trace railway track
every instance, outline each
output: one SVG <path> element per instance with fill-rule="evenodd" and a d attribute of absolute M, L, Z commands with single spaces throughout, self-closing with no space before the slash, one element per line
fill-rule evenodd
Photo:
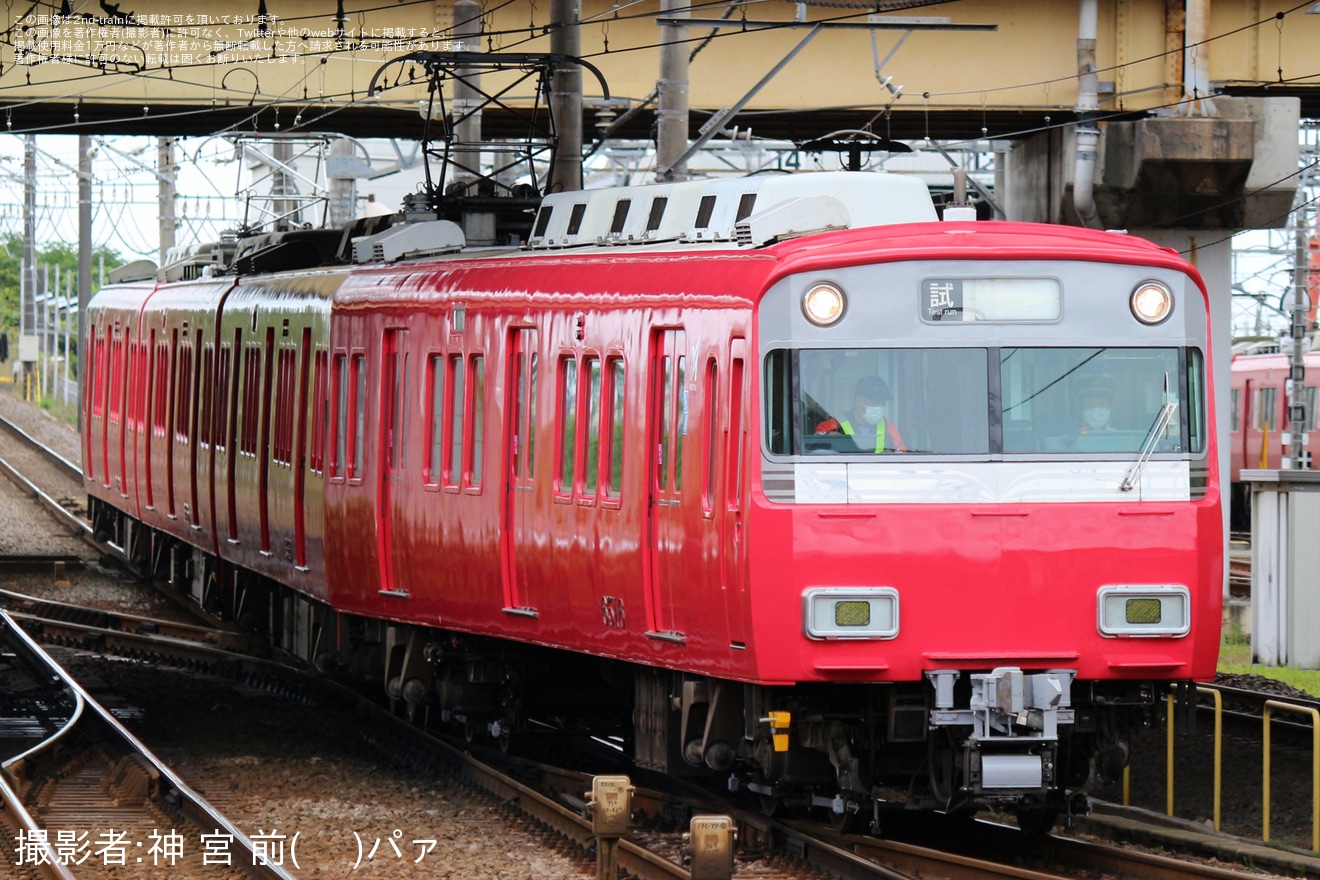
<path fill-rule="evenodd" d="M 31 620 L 41 636 L 57 644 L 102 650 L 121 649 L 122 655 L 131 657 L 143 649 L 153 653 L 179 648 L 173 655 L 175 660 L 186 662 L 204 662 L 226 656 L 209 650 L 194 651 L 193 648 L 218 649 L 223 652 L 265 658 L 269 652 L 264 641 L 248 634 L 213 627 L 152 618 L 113 609 L 92 608 L 0 589 L 0 606 L 19 620 Z"/>
<path fill-rule="evenodd" d="M 47 447 L 9 419 L 0 417 L 0 430 L 18 442 L 5 445 L 5 454 L 0 459 L 0 472 L 34 498 L 71 532 L 91 538 L 92 530 L 83 499 L 82 468 Z"/>
<path fill-rule="evenodd" d="M 1129 877 L 1242 877 L 1239 873 L 1107 847 L 1097 847 L 1057 838 L 1031 844 L 1029 850 L 1018 832 L 988 823 L 967 823 L 974 836 L 960 826 L 955 837 L 978 840 L 974 852 L 1003 852 L 1001 863 L 967 854 L 866 837 L 838 837 L 826 826 L 775 821 L 732 805 L 697 805 L 680 807 L 690 813 L 716 809 L 732 817 L 740 832 L 740 863 L 756 862 L 757 878 L 832 876 L 849 878 L 914 876 L 1046 878 L 1051 874 L 1024 870 L 1002 862 L 1021 861 L 1025 853 L 1062 871 L 1121 871 Z M 13 594 L 0 593 L 0 606 L 11 608 L 33 632 L 50 642 L 250 678 L 282 675 L 255 657 L 236 661 L 234 651 L 253 651 L 240 637 L 203 627 L 190 627 L 128 614 L 100 611 Z M 555 828 L 556 832 L 589 854 L 595 846 L 579 795 L 566 790 L 541 793 L 495 771 L 467 763 L 471 760 L 460 751 L 441 759 L 434 756 L 435 740 L 421 733 L 423 745 L 409 760 L 425 765 L 450 764 L 467 783 L 490 793 L 503 803 L 524 812 L 527 820 Z M 650 821 L 619 846 L 620 864 L 639 878 L 690 876 L 680 863 L 684 845 L 679 830 Z M 381 746 L 410 740 L 420 732 L 377 708 L 358 710 L 378 713 L 366 736 Z M 28 480 L 31 493 L 57 514 L 77 516 L 76 508 L 56 492 L 42 493 Z M 75 479 L 82 486 L 76 467 L 54 455 L 42 480 Z M 660 795 L 656 815 L 673 814 L 672 797 Z M 577 788 L 590 788 L 590 779 L 578 779 Z M 24 433 L 24 445 L 41 446 Z M 18 471 L 8 463 L 0 462 L 1 469 Z M 90 536 L 90 526 L 78 526 Z M 1002 843 L 988 843 L 997 835 Z"/>
<path fill-rule="evenodd" d="M 4 800 L 0 818 L 11 825 L 9 838 L 17 841 L 17 865 L 42 878 L 115 876 L 117 866 L 148 865 L 165 873 L 183 872 L 198 879 L 248 877 L 257 880 L 294 880 L 282 866 L 266 863 L 266 852 L 202 798 L 55 663 L 7 614 L 0 613 L 0 632 L 9 662 L 26 670 L 26 676 L 39 687 L 32 699 L 55 705 L 38 722 L 51 730 L 43 740 L 0 762 L 0 794 Z"/>
<path fill-rule="evenodd" d="M 937 832 L 938 847 L 862 836 L 840 836 L 825 824 L 777 821 L 704 792 L 641 789 L 635 802 L 641 822 L 616 850 L 619 865 L 640 880 L 690 877 L 682 862 L 686 825 L 673 817 L 715 813 L 729 816 L 739 831 L 739 865 L 762 880 L 832 876 L 846 878 L 909 878 L 913 876 L 1047 878 L 1052 874 L 1018 868 L 1025 854 L 1064 875 L 1078 871 L 1121 871 L 1128 877 L 1240 879 L 1241 873 L 1111 847 L 1090 845 L 1058 838 L 1029 842 L 1017 830 L 982 822 L 959 823 L 953 833 Z M 591 788 L 591 775 L 517 762 L 502 769 L 473 756 L 474 747 L 444 742 L 351 691 L 321 683 L 304 689 L 302 700 L 323 710 L 348 711 L 362 719 L 362 738 L 399 763 L 430 773 L 445 773 L 490 796 L 523 819 L 553 831 L 588 858 L 597 846 L 582 794 Z M 128 634 L 134 646 L 127 653 L 178 662 L 178 651 L 186 658 L 192 649 L 177 637 L 148 631 Z M 293 683 L 299 674 L 258 660 L 244 672 L 237 667 L 250 661 L 231 658 L 226 669 L 249 682 L 264 673 L 268 683 L 281 676 Z M 46 635 L 77 624 L 31 617 L 23 625 Z M 102 650 L 123 651 L 122 643 L 95 644 L 104 628 L 93 627 L 83 641 Z M 299 690 L 297 683 L 284 684 L 283 691 Z M 203 644 L 204 650 L 224 654 L 219 648 Z M 223 665 L 213 659 L 210 669 Z"/>

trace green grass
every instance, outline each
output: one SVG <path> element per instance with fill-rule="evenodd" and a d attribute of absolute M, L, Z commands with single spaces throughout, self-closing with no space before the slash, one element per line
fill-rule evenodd
<path fill-rule="evenodd" d="M 58 419 L 72 425 L 77 425 L 78 412 L 76 403 L 64 404 L 56 398 L 45 398 L 40 402 L 40 407 Z"/>
<path fill-rule="evenodd" d="M 1218 671 L 1223 673 L 1260 675 L 1284 683 L 1313 695 L 1320 696 L 1320 670 L 1311 670 L 1288 667 L 1267 667 L 1251 663 L 1251 640 L 1239 632 L 1226 631 L 1222 639 L 1218 667 Z"/>

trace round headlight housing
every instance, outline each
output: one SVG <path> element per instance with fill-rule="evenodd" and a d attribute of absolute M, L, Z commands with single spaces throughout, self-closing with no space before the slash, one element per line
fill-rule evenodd
<path fill-rule="evenodd" d="M 1167 319 L 1172 312 L 1173 304 L 1173 295 L 1169 287 L 1159 281 L 1145 281 L 1136 287 L 1130 298 L 1130 305 L 1133 315 L 1141 322 L 1148 325 L 1156 325 Z"/>
<path fill-rule="evenodd" d="M 840 288 L 830 283 L 819 283 L 810 287 L 803 297 L 802 306 L 805 317 L 815 326 L 828 327 L 838 322 L 844 313 L 846 306 L 846 297 Z"/>

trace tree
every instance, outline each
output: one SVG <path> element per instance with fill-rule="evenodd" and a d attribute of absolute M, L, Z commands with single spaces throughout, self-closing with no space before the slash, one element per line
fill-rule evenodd
<path fill-rule="evenodd" d="M 20 323 L 19 303 L 22 266 L 23 242 L 21 235 L 12 234 L 0 240 L 0 331 L 10 332 L 11 347 L 15 344 Z M 37 266 L 60 266 L 61 287 L 66 273 L 76 277 L 78 260 L 76 244 L 57 242 L 37 250 Z M 117 251 L 101 245 L 93 251 L 93 265 L 97 267 L 103 258 L 107 270 L 121 266 L 124 261 Z M 94 293 L 99 287 L 98 273 L 94 270 L 92 289 Z"/>

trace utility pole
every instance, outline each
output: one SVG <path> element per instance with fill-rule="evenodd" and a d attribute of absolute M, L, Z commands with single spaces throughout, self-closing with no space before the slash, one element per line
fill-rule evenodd
<path fill-rule="evenodd" d="M 553 73 L 550 105 L 558 141 L 547 192 L 578 191 L 582 189 L 582 73 L 579 65 L 567 65 Z M 581 53 L 580 16 L 581 0 L 551 0 L 551 52 L 577 58 Z"/>
<path fill-rule="evenodd" d="M 1289 375 L 1285 390 L 1287 400 L 1289 429 L 1281 438 L 1288 451 L 1281 457 L 1280 469 L 1310 469 L 1307 428 L 1309 415 L 1306 398 L 1305 373 L 1305 361 L 1309 311 L 1307 280 L 1309 264 L 1308 240 L 1309 227 L 1305 206 L 1296 209 L 1295 258 L 1293 277 L 1294 295 L 1292 305 L 1290 338 L 1287 348 L 1289 356 Z M 1299 188 L 1299 199 L 1303 191 Z"/>
<path fill-rule="evenodd" d="M 78 182 L 79 238 L 76 323 L 74 327 L 74 343 L 79 354 L 79 367 L 77 371 L 78 387 L 78 400 L 82 401 L 85 390 L 83 380 L 86 372 L 83 366 L 82 332 L 85 325 L 87 307 L 91 294 L 92 268 L 92 181 L 91 138 L 81 134 L 78 139 L 79 160 Z M 77 428 L 82 429 L 82 406 L 77 406 Z"/>
<path fill-rule="evenodd" d="M 24 399 L 31 400 L 33 377 L 37 358 L 36 317 L 37 270 L 35 248 L 36 185 L 36 135 L 25 135 L 24 162 L 24 242 L 21 293 L 18 359 L 23 374 L 14 378 L 22 383 L 21 392 Z"/>
<path fill-rule="evenodd" d="M 682 181 L 687 179 L 687 161 L 677 162 L 688 150 L 690 50 L 688 46 L 690 27 L 665 24 L 660 27 L 661 40 L 660 75 L 657 85 L 658 94 L 656 167 L 661 170 L 657 176 L 661 182 Z M 690 8 L 686 0 L 661 0 L 661 10 L 667 18 L 690 18 Z"/>
<path fill-rule="evenodd" d="M 164 265 L 168 262 L 167 255 L 175 245 L 175 206 L 176 194 L 174 164 L 173 139 L 161 136 L 158 140 L 157 164 L 158 188 L 160 265 Z"/>

